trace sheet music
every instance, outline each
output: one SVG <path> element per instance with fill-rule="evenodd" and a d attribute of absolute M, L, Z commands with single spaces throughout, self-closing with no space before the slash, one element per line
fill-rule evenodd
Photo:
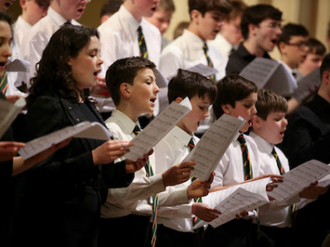
<path fill-rule="evenodd" d="M 215 169 L 224 153 L 244 123 L 245 121 L 228 115 L 224 113 L 216 122 L 212 124 L 210 128 L 205 132 L 200 140 L 191 152 L 187 156 L 184 161 L 192 160 L 196 162 L 194 169 L 191 173 L 191 175 L 202 180 L 206 181 L 210 175 Z"/>
<path fill-rule="evenodd" d="M 25 99 L 21 96 L 14 104 L 8 101 L 0 99 L 0 139 L 10 126 L 17 116 L 22 110 L 26 103 Z"/>
<path fill-rule="evenodd" d="M 186 69 L 187 70 L 189 71 L 198 73 L 206 77 L 208 77 L 210 76 L 218 73 L 218 70 L 212 67 L 210 67 L 206 65 L 200 63 L 196 65 Z M 176 74 L 168 76 L 168 80 L 169 80 L 178 74 Z"/>
<path fill-rule="evenodd" d="M 315 160 L 311 160 L 304 163 L 293 169 L 287 173 L 283 174 L 283 183 L 278 183 L 278 187 L 275 188 L 270 192 L 267 194 L 280 202 L 285 201 L 300 193 L 304 188 L 309 186 L 311 183 L 316 181 L 324 177 L 330 173 L 330 166 L 327 165 L 319 161 Z"/>
<path fill-rule="evenodd" d="M 265 88 L 273 90 L 280 94 L 285 96 L 289 96 L 297 88 L 297 84 L 295 79 L 287 70 L 282 64 L 274 60 L 265 58 L 257 57 L 242 70 L 240 74 L 243 77 L 255 83 L 258 88 Z"/>
<path fill-rule="evenodd" d="M 279 64 L 278 62 L 271 59 L 261 58 L 262 57 L 257 57 L 244 68 L 239 75 L 255 83 L 258 88 L 264 88 L 264 87 L 270 78 L 277 68 L 278 68 Z"/>
<path fill-rule="evenodd" d="M 132 142 L 134 145 L 128 149 L 131 151 L 125 155 L 125 158 L 135 161 L 144 154 L 148 153 L 179 121 L 189 112 L 192 110 L 191 106 L 190 101 L 188 97 L 187 97 L 179 104 L 173 101 L 170 105 L 145 127 L 143 131 L 133 138 Z"/>
<path fill-rule="evenodd" d="M 241 212 L 248 211 L 255 209 L 269 202 L 269 200 L 266 191 L 266 185 L 271 181 L 270 178 L 266 178 L 258 180 L 238 185 L 222 190 L 216 192 L 212 192 L 202 199 L 205 203 L 221 212 L 216 219 L 210 222 L 201 221 L 193 227 L 196 228 L 200 227 L 206 224 L 210 224 L 214 228 L 236 218 L 236 214 L 240 214 Z"/>
<path fill-rule="evenodd" d="M 19 153 L 22 157 L 25 160 L 49 148 L 52 144 L 56 144 L 70 137 L 85 138 L 105 140 L 111 140 L 111 134 L 108 129 L 98 122 L 93 122 L 85 121 L 81 123 L 74 126 L 69 126 L 62 129 L 36 139 L 26 143 L 25 147 L 19 150 Z"/>
<path fill-rule="evenodd" d="M 6 65 L 6 69 L 4 69 L 8 72 L 29 72 L 30 70 L 30 62 L 26 60 L 20 59 L 15 59 L 15 60 L 11 62 Z"/>
<path fill-rule="evenodd" d="M 294 91 L 292 97 L 296 99 L 298 102 L 302 101 L 311 94 L 310 90 L 315 90 L 319 87 L 321 82 L 320 73 L 320 68 L 316 68 L 316 69 L 312 71 L 312 72 L 300 79 L 297 83 L 297 87 Z"/>

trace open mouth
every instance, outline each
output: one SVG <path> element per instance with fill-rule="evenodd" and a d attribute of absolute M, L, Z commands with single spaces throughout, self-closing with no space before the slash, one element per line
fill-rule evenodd
<path fill-rule="evenodd" d="M 6 1 L 5 5 L 8 9 L 12 4 L 13 3 L 7 2 Z"/>
<path fill-rule="evenodd" d="M 156 99 L 156 98 L 149 100 L 153 103 L 155 103 Z"/>
<path fill-rule="evenodd" d="M 78 12 L 81 14 L 83 14 L 84 10 L 84 8 L 80 8 L 82 9 L 78 9 Z"/>
<path fill-rule="evenodd" d="M 271 41 L 275 46 L 277 44 L 278 40 L 279 39 L 272 39 Z"/>

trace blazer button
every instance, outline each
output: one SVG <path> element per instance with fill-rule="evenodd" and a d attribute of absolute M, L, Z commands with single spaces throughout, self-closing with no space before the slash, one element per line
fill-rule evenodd
<path fill-rule="evenodd" d="M 70 110 L 72 110 L 72 107 L 70 106 L 67 108 Z"/>
<path fill-rule="evenodd" d="M 80 122 L 80 119 L 77 118 L 76 121 L 79 122 Z"/>

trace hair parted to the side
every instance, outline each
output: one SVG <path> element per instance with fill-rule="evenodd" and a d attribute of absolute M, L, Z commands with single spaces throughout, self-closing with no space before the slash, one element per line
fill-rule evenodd
<path fill-rule="evenodd" d="M 38 96 L 47 94 L 50 95 L 58 95 L 64 98 L 72 98 L 78 101 L 79 95 L 84 98 L 88 96 L 89 92 L 89 89 L 81 90 L 77 88 L 77 83 L 73 77 L 71 67 L 67 64 L 68 58 L 76 58 L 82 49 L 90 42 L 91 37 L 95 36 L 99 38 L 98 30 L 82 26 L 66 25 L 55 32 L 44 50 L 40 61 L 36 65 L 36 75 L 31 80 L 32 87 L 29 90 L 30 93 L 28 97 L 28 106 L 32 104 L 32 103 Z"/>
<path fill-rule="evenodd" d="M 120 85 L 125 82 L 133 85 L 135 76 L 136 77 L 139 70 L 147 68 L 154 70 L 156 69 L 156 65 L 149 60 L 144 58 L 135 56 L 136 57 L 130 57 L 116 60 L 107 70 L 106 75 L 106 82 L 108 90 L 113 100 L 115 105 L 118 106 L 120 102 Z"/>
<path fill-rule="evenodd" d="M 189 0 L 188 3 L 189 8 L 189 12 L 190 14 L 193 10 L 197 10 L 198 11 L 204 16 L 206 12 L 213 11 L 218 11 L 225 15 L 227 15 L 232 9 L 232 5 L 231 7 L 230 1 L 226 0 Z"/>
<path fill-rule="evenodd" d="M 257 114 L 255 114 L 264 120 L 266 120 L 268 116 L 271 112 L 280 112 L 287 113 L 288 108 L 288 104 L 286 99 L 281 95 L 272 90 L 268 89 L 259 89 L 258 92 L 258 99 L 256 103 Z"/>
<path fill-rule="evenodd" d="M 278 9 L 272 6 L 273 5 L 263 4 L 258 4 L 246 8 L 243 14 L 241 22 L 241 28 L 242 34 L 244 39 L 247 39 L 249 34 L 249 24 L 259 25 L 257 24 L 259 24 L 263 21 L 268 18 L 273 20 L 280 21 L 282 20 L 282 12 Z"/>
<path fill-rule="evenodd" d="M 177 75 L 171 79 L 168 85 L 168 99 L 169 103 L 176 100 L 179 97 L 183 99 L 187 97 L 190 99 L 197 95 L 198 97 L 202 98 L 207 94 L 209 98 L 212 105 L 217 95 L 217 88 L 214 82 L 198 73 L 193 72 L 181 69 L 178 69 Z"/>
<path fill-rule="evenodd" d="M 218 92 L 217 98 L 213 104 L 213 110 L 215 115 L 217 119 L 221 117 L 224 113 L 223 108 L 222 110 L 222 105 L 228 104 L 235 108 L 236 102 L 244 99 L 252 93 L 257 93 L 258 89 L 254 82 L 248 80 L 241 76 L 236 74 L 227 74 L 223 79 L 219 80 L 217 84 Z"/>

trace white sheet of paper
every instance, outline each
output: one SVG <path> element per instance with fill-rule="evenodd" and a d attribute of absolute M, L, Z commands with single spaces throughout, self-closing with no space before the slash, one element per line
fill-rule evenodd
<path fill-rule="evenodd" d="M 293 76 L 286 70 L 282 64 L 274 60 L 265 58 L 257 57 L 242 70 L 240 74 L 243 77 L 255 83 L 258 88 L 265 88 L 273 90 L 282 95 L 286 96 L 293 93 L 294 89 L 297 89 L 297 84 Z"/>
<path fill-rule="evenodd" d="M 81 123 L 74 126 L 69 126 L 62 129 L 36 139 L 26 143 L 25 147 L 19 150 L 19 153 L 22 157 L 25 160 L 49 148 L 52 144 L 56 144 L 62 141 L 71 137 L 84 138 L 96 139 L 105 140 L 111 140 L 111 134 L 108 129 L 98 122 L 93 122 L 85 121 Z"/>
<path fill-rule="evenodd" d="M 163 88 L 167 88 L 168 82 L 169 82 L 168 79 L 166 79 L 164 75 L 157 69 L 155 71 L 156 82 L 157 86 L 161 89 Z"/>
<path fill-rule="evenodd" d="M 0 139 L 15 119 L 17 116 L 22 110 L 26 103 L 25 99 L 21 96 L 14 104 L 8 101 L 4 100 L 0 100 Z"/>
<path fill-rule="evenodd" d="M 210 76 L 218 73 L 218 70 L 212 67 L 210 67 L 200 63 L 196 65 L 186 69 L 187 70 L 189 71 L 198 73 L 206 77 L 208 77 Z M 177 75 L 178 74 L 173 74 L 175 75 L 168 76 L 168 80 L 172 79 L 173 77 Z"/>
<path fill-rule="evenodd" d="M 171 104 L 154 119 L 136 136 L 132 139 L 133 146 L 129 148 L 131 152 L 125 154 L 125 158 L 135 161 L 142 156 L 150 151 L 170 130 L 192 109 L 189 98 L 187 97 L 179 104 L 173 101 Z"/>
<path fill-rule="evenodd" d="M 6 69 L 4 69 L 8 72 L 29 72 L 30 70 L 30 62 L 26 60 L 20 59 L 15 59 L 15 60 L 11 62 L 6 65 Z"/>
<path fill-rule="evenodd" d="M 195 177 L 205 181 L 209 178 L 210 174 L 214 171 L 220 160 L 235 136 L 236 136 L 240 128 L 241 128 L 245 121 L 228 115 L 224 113 L 216 122 L 212 124 L 210 128 L 205 132 L 200 140 L 191 152 L 187 156 L 184 161 L 192 160 L 196 162 L 194 169 L 190 174 Z"/>
<path fill-rule="evenodd" d="M 267 194 L 280 202 L 285 201 L 300 193 L 304 188 L 309 186 L 312 183 L 324 177 L 330 173 L 330 166 L 327 165 L 319 161 L 315 160 L 311 160 L 304 163 L 293 169 L 287 173 L 283 174 L 283 183 L 278 183 L 278 187 L 275 188 L 270 192 Z"/>
<path fill-rule="evenodd" d="M 269 200 L 266 191 L 266 186 L 270 181 L 269 177 L 262 179 L 239 185 L 234 186 L 227 189 L 209 193 L 209 195 L 201 200 L 211 207 L 216 209 L 222 213 L 214 220 L 208 223 L 202 220 L 193 227 L 197 228 L 204 225 L 209 224 L 214 228 L 236 218 L 236 214 L 246 211 L 247 212 L 254 209 L 259 207 L 269 202 Z"/>
<path fill-rule="evenodd" d="M 311 91 L 315 91 L 320 85 L 321 81 L 320 74 L 320 68 L 317 68 L 310 73 L 302 78 L 297 82 L 297 86 L 298 86 L 294 91 L 293 95 L 291 96 L 294 98 L 298 101 L 302 101 L 311 94 Z"/>

